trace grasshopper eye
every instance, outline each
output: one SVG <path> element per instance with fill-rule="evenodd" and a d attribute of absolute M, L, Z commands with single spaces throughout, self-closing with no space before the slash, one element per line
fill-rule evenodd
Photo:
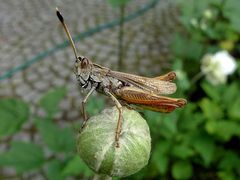
<path fill-rule="evenodd" d="M 81 62 L 81 67 L 82 69 L 86 68 L 89 64 L 89 60 L 87 58 L 83 58 Z"/>

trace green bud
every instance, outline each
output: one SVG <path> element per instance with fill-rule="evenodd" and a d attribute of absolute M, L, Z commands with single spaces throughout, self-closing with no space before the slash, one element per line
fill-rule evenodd
<path fill-rule="evenodd" d="M 118 149 L 116 146 L 115 139 L 115 135 L 117 124 L 118 117 L 119 113 L 116 107 L 112 108 L 106 109 L 101 113 L 97 115 L 90 118 L 87 122 L 85 127 L 82 131 L 77 138 L 77 147 L 78 153 L 81 157 L 91 169 L 97 173 L 102 174 L 106 174 L 110 176 L 124 177 L 135 173 L 144 167 L 148 162 L 150 156 L 151 146 L 151 139 L 148 125 L 138 112 L 123 107 L 123 118 L 122 131 L 120 135 L 119 143 L 120 147 Z"/>

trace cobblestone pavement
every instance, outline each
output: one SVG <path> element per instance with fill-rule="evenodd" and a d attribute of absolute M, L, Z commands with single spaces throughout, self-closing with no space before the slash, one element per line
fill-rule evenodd
<path fill-rule="evenodd" d="M 0 76 L 10 69 L 24 63 L 27 59 L 32 58 L 38 54 L 63 42 L 66 38 L 63 29 L 57 19 L 55 13 L 55 8 L 57 5 L 64 15 L 71 32 L 74 35 L 117 18 L 119 14 L 117 9 L 108 5 L 106 0 L 81 0 L 77 1 L 73 0 L 35 0 L 23 1 L 13 0 L 3 1 L 0 1 L 0 51 Z M 176 7 L 171 3 L 165 1 L 159 2 L 155 8 L 132 21 L 125 24 L 125 35 L 124 39 L 125 53 L 125 71 L 145 74 L 146 70 L 152 69 L 146 74 L 160 74 L 162 70 L 169 67 L 169 61 L 167 60 L 169 56 L 169 39 L 177 21 L 177 14 Z M 68 90 L 68 94 L 65 101 L 61 104 L 62 114 L 65 114 L 67 118 L 72 119 L 79 117 L 79 109 L 81 98 L 81 94 L 73 73 L 72 69 L 74 58 L 72 50 L 68 47 L 49 56 L 31 66 L 23 71 L 17 73 L 13 76 L 0 82 L 0 97 L 9 96 L 13 96 L 20 97 L 34 105 L 43 94 L 51 88 L 59 86 L 67 86 Z M 80 53 L 88 57 L 97 63 L 111 68 L 117 70 L 118 27 L 103 31 L 76 43 Z M 150 0 L 139 0 L 130 2 L 125 13 L 130 14 L 146 4 Z M 38 113 L 38 109 L 33 107 L 33 111 Z"/>

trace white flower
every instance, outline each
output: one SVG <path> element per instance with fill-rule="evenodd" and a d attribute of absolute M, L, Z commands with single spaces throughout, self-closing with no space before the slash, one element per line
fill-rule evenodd
<path fill-rule="evenodd" d="M 227 51 L 220 51 L 213 55 L 212 54 L 208 54 L 203 57 L 202 62 L 201 69 L 203 74 L 204 73 L 205 74 L 207 79 L 213 84 L 222 84 L 226 82 L 227 78 L 227 76 L 231 74 L 235 71 L 237 66 L 236 61 Z"/>

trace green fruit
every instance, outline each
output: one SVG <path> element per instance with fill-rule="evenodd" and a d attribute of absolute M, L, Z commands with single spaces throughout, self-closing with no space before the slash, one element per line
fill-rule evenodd
<path fill-rule="evenodd" d="M 120 147 L 118 148 L 116 147 L 115 138 L 115 131 L 116 131 L 118 115 L 119 113 L 116 107 L 106 109 L 101 113 L 97 115 L 90 118 L 87 122 L 86 126 L 78 136 L 77 139 L 77 148 L 78 152 L 81 157 L 91 169 L 97 173 L 102 174 L 106 174 L 110 176 L 124 177 L 135 173 L 144 167 L 148 162 L 150 156 L 151 146 L 151 139 L 148 125 L 138 112 L 123 107 L 123 119 L 122 130 L 119 141 Z"/>

